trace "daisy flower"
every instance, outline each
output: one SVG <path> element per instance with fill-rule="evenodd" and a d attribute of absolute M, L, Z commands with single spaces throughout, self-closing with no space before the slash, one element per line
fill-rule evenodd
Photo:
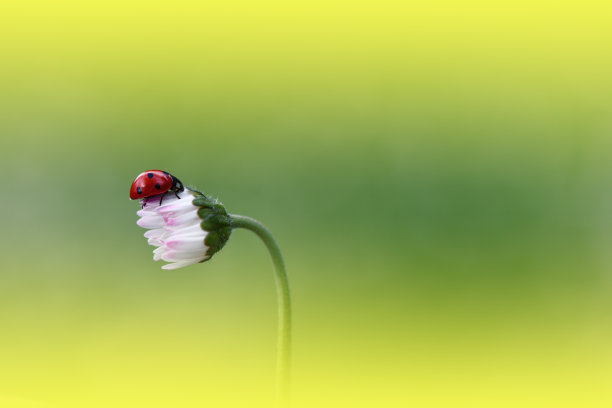
<path fill-rule="evenodd" d="M 149 230 L 144 234 L 150 245 L 157 247 L 153 252 L 153 260 L 170 262 L 161 268 L 167 270 L 176 269 L 208 260 L 212 255 L 223 247 L 231 232 L 229 216 L 221 204 L 216 200 L 210 198 L 198 191 L 187 188 L 182 191 L 171 194 L 165 193 L 144 198 L 141 203 L 143 207 L 136 214 L 141 218 L 137 221 L 138 225 Z"/>

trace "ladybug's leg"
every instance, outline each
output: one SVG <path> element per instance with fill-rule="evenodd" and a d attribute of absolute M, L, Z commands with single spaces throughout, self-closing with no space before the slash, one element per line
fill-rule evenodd
<path fill-rule="evenodd" d="M 166 193 L 163 193 L 160 197 L 159 205 L 161 206 L 162 204 L 163 197 L 164 197 Z"/>
<path fill-rule="evenodd" d="M 176 190 L 174 192 L 176 197 L 178 198 L 176 199 L 180 199 L 180 198 Z"/>

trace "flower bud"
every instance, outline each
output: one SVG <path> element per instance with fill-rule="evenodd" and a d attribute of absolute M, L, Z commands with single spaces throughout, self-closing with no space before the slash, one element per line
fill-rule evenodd
<path fill-rule="evenodd" d="M 142 209 L 136 213 L 141 217 L 136 224 L 149 230 L 144 234 L 149 244 L 157 247 L 153 252 L 155 261 L 161 260 L 169 262 L 161 269 L 175 269 L 208 260 L 225 245 L 231 233 L 231 220 L 223 205 L 217 200 L 207 196 L 196 190 L 187 187 L 184 191 L 160 194 L 147 197 L 142 200 Z"/>

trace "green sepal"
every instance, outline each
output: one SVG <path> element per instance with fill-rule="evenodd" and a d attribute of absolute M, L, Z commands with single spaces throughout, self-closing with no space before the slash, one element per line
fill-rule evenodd
<path fill-rule="evenodd" d="M 193 204 L 200 207 L 207 208 L 211 208 L 214 206 L 215 202 L 214 200 L 204 195 L 200 196 L 198 196 L 193 200 Z"/>
<path fill-rule="evenodd" d="M 221 227 L 230 226 L 230 221 L 229 216 L 224 214 L 210 213 L 202 220 L 201 225 L 202 229 L 209 231 L 214 231 Z M 200 214 L 200 211 L 197 212 Z"/>
<path fill-rule="evenodd" d="M 232 230 L 231 226 L 227 226 L 219 229 L 218 232 L 221 238 L 224 242 L 227 242 L 229 240 Z"/>
<path fill-rule="evenodd" d="M 204 219 L 209 216 L 209 215 L 214 214 L 212 209 L 210 208 L 205 208 L 203 207 L 198 210 L 198 215 L 200 219 Z"/>
<path fill-rule="evenodd" d="M 213 204 L 213 208 L 215 211 L 216 212 L 222 214 L 227 214 L 227 213 L 224 206 L 219 202 L 217 200 L 217 202 Z"/>
<path fill-rule="evenodd" d="M 218 233 L 215 231 L 210 231 L 206 236 L 205 240 L 204 238 L 204 243 L 209 247 L 209 251 L 207 253 L 214 248 L 217 248 L 221 243 L 220 237 Z"/>
<path fill-rule="evenodd" d="M 206 253 L 207 257 L 204 261 L 209 259 L 212 255 L 221 250 L 228 240 L 231 234 L 231 220 L 223 204 L 217 200 L 195 190 L 191 190 L 195 196 L 193 204 L 199 207 L 198 211 L 198 215 L 201 220 L 200 227 L 207 232 L 204 243 L 208 248 Z"/>

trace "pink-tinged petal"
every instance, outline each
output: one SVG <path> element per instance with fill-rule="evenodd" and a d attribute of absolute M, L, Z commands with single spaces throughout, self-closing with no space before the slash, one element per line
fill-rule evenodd
<path fill-rule="evenodd" d="M 140 217 L 144 217 L 144 216 L 156 214 L 152 211 L 147 210 L 143 209 L 140 209 L 142 210 L 138 210 L 136 214 Z"/>
<path fill-rule="evenodd" d="M 154 210 L 157 206 L 158 208 L 159 204 L 158 201 L 153 200 L 152 201 L 150 197 L 142 200 L 141 201 L 141 205 L 142 209 L 149 210 Z"/>
<path fill-rule="evenodd" d="M 142 218 L 137 221 L 137 225 L 141 227 L 149 229 L 156 228 L 162 228 L 164 225 L 163 218 L 158 216 L 147 216 Z"/>
<path fill-rule="evenodd" d="M 158 229 L 153 229 L 149 230 L 144 233 L 144 237 L 149 238 L 160 237 L 165 233 L 164 229 L 160 228 L 156 228 Z"/>
<path fill-rule="evenodd" d="M 148 242 L 149 245 L 159 247 L 165 244 L 164 241 L 158 238 L 150 238 L 149 237 Z"/>
<path fill-rule="evenodd" d="M 198 216 L 197 211 L 192 211 L 186 212 L 173 216 L 164 216 L 165 226 L 175 228 L 197 224 L 201 222 L 200 218 Z"/>
<path fill-rule="evenodd" d="M 157 261 L 162 260 L 162 256 L 163 256 L 166 250 L 165 249 L 162 245 L 161 247 L 156 248 L 153 252 L 153 257 L 154 261 Z"/>
<path fill-rule="evenodd" d="M 167 270 L 173 270 L 187 266 L 200 262 L 207 258 L 199 258 L 195 259 L 187 260 L 173 263 L 165 264 L 167 265 L 162 266 L 162 269 Z"/>
<path fill-rule="evenodd" d="M 163 193 L 165 194 L 160 194 L 148 197 L 142 200 L 141 204 L 145 209 L 156 210 L 166 205 L 178 200 L 174 194 L 175 193 Z"/>
<path fill-rule="evenodd" d="M 195 258 L 204 259 L 207 248 L 203 246 L 202 249 L 188 251 L 166 250 L 161 256 L 162 260 L 166 261 L 171 262 L 179 261 L 187 259 Z"/>
<path fill-rule="evenodd" d="M 188 237 L 181 237 L 180 239 L 174 238 L 169 238 L 165 243 L 166 248 L 179 251 L 185 251 L 200 250 L 205 247 L 204 242 L 204 237 L 200 236 L 192 236 Z"/>
<path fill-rule="evenodd" d="M 156 209 L 147 207 L 145 208 L 143 208 L 137 211 L 137 215 L 141 217 L 149 215 L 158 215 L 158 213 Z"/>
<path fill-rule="evenodd" d="M 208 232 L 202 229 L 199 223 L 188 226 L 176 227 L 166 227 L 165 231 L 171 236 L 180 235 L 189 235 L 200 234 L 205 237 Z"/>
<path fill-rule="evenodd" d="M 188 211 L 197 210 L 197 207 L 192 204 L 193 197 L 181 199 L 167 205 L 164 205 L 157 210 L 161 215 L 171 213 L 180 214 Z"/>

